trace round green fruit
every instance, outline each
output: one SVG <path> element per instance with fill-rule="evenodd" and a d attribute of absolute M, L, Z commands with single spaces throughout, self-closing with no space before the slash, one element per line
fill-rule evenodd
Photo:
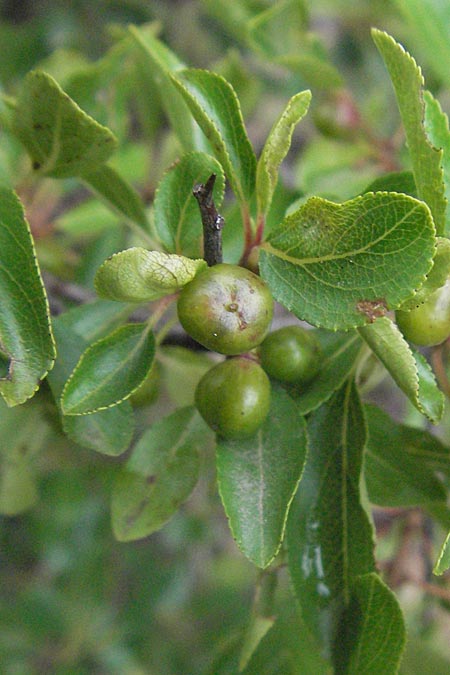
<path fill-rule="evenodd" d="M 398 326 L 407 340 L 419 346 L 432 346 L 440 344 L 450 336 L 450 279 L 443 286 L 429 295 L 425 301 L 410 311 L 396 310 L 396 321 Z"/>
<path fill-rule="evenodd" d="M 205 374 L 198 384 L 195 394 L 195 400 L 197 408 L 204 420 L 216 433 L 225 438 L 232 439 L 239 439 L 251 436 L 258 430 L 266 418 L 269 411 L 271 392 L 270 382 L 265 372 L 255 361 L 242 357 L 228 359 L 215 366 Z"/>
<path fill-rule="evenodd" d="M 309 382 L 316 376 L 320 367 L 321 351 L 319 343 L 313 331 L 304 329 L 300 326 L 294 325 L 281 328 L 268 335 L 259 348 L 259 354 L 262 366 L 269 376 L 282 382 L 305 384 Z"/>
<path fill-rule="evenodd" d="M 260 344 L 268 332 L 273 317 L 273 299 L 269 289 L 262 279 L 249 270 L 239 266 L 228 264 L 219 264 L 209 268 L 184 287 L 179 296 L 177 309 L 180 322 L 189 335 L 208 349 L 227 355 L 237 355 L 248 351 Z"/>

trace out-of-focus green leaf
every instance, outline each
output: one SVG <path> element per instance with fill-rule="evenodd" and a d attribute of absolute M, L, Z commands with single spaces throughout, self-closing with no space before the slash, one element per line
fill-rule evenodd
<path fill-rule="evenodd" d="M 348 381 L 334 396 L 309 416 L 308 424 L 309 451 L 304 473 L 290 511 L 287 528 L 287 540 L 290 573 L 303 618 L 315 636 L 329 653 L 336 636 L 335 632 L 342 613 L 351 601 L 353 583 L 356 576 L 374 571 L 373 543 L 370 522 L 360 503 L 359 484 L 363 450 L 366 438 L 365 425 L 362 409 L 354 383 Z"/>
<path fill-rule="evenodd" d="M 435 423 L 441 419 L 444 408 L 444 398 L 442 393 L 438 388 L 432 371 L 422 354 L 412 350 L 396 325 L 387 316 L 378 319 L 373 323 L 359 329 L 359 333 L 386 368 L 396 383 L 417 409 Z"/>
<path fill-rule="evenodd" d="M 172 76 L 172 80 L 184 98 L 194 117 L 210 142 L 213 152 L 223 167 L 226 175 L 236 195 L 240 202 L 248 202 L 254 190 L 255 184 L 256 159 L 245 128 L 238 99 L 231 85 L 222 77 L 212 72 L 198 69 L 187 69 L 182 71 L 178 71 Z"/>
<path fill-rule="evenodd" d="M 162 379 L 165 387 L 170 398 L 177 407 L 182 407 L 194 404 L 194 396 L 196 387 L 201 377 L 215 364 L 206 352 L 195 352 L 191 350 L 180 346 L 162 345 L 158 350 L 158 362 L 161 367 L 162 373 Z"/>
<path fill-rule="evenodd" d="M 8 405 L 12 406 L 23 403 L 37 391 L 40 382 L 52 367 L 55 355 L 55 348 L 51 330 L 49 312 L 46 295 L 36 258 L 32 236 L 21 203 L 13 191 L 0 187 L 0 355 L 5 366 L 0 379 L 0 392 Z"/>
<path fill-rule="evenodd" d="M 101 297 L 123 302 L 146 302 L 157 299 L 176 292 L 192 280 L 197 274 L 206 268 L 206 262 L 202 259 L 193 260 L 184 256 L 153 251 L 138 247 L 134 247 L 115 254 L 104 262 L 98 270 L 95 279 L 95 286 L 97 293 Z"/>
<path fill-rule="evenodd" d="M 306 25 L 306 10 L 303 2 L 296 0 L 281 0 L 252 18 L 248 23 L 248 36 L 251 46 L 267 58 L 273 59 L 288 53 L 295 53 L 303 43 Z"/>
<path fill-rule="evenodd" d="M 450 236 L 450 134 L 448 117 L 443 111 L 438 100 L 434 98 L 430 92 L 426 91 L 423 94 L 425 106 L 425 113 L 424 124 L 427 135 L 434 147 L 442 149 L 442 163 L 445 197 L 447 202 L 446 207 L 446 216 L 445 233 L 447 237 Z"/>
<path fill-rule="evenodd" d="M 256 179 L 256 195 L 259 214 L 265 214 L 270 207 L 273 195 L 278 179 L 278 168 L 289 150 L 292 136 L 295 127 L 307 112 L 311 99 L 311 92 L 307 90 L 293 96 L 273 126 L 268 136 L 257 164 Z"/>
<path fill-rule="evenodd" d="M 320 198 L 311 198 L 273 230 L 261 248 L 260 261 L 261 276 L 268 283 L 275 298 L 300 318 L 314 325 L 336 330 L 346 330 L 369 323 L 378 315 L 397 307 L 421 285 L 431 267 L 435 249 L 434 226 L 428 209 L 425 204 L 408 196 L 395 193 L 368 193 L 342 204 L 336 204 Z"/>
<path fill-rule="evenodd" d="M 393 593 L 375 573 L 367 573 L 352 579 L 350 600 L 340 621 L 334 648 L 335 673 L 341 675 L 396 675 L 406 639 L 406 632 L 402 613 L 399 605 Z"/>
<path fill-rule="evenodd" d="M 126 219 L 137 224 L 145 230 L 148 230 L 148 223 L 143 202 L 139 195 L 131 185 L 112 167 L 105 164 L 92 171 L 87 171 L 83 172 L 82 178 L 89 186 L 104 202 Z"/>
<path fill-rule="evenodd" d="M 411 196 L 417 198 L 417 190 L 413 173 L 410 171 L 401 171 L 397 172 L 392 172 L 381 175 L 371 182 L 363 192 L 375 192 L 379 191 L 386 192 L 397 192 L 406 194 Z"/>
<path fill-rule="evenodd" d="M 344 333 L 336 333 L 318 329 L 315 333 L 321 346 L 321 366 L 317 375 L 308 385 L 294 386 L 290 388 L 290 392 L 297 404 L 300 413 L 304 415 L 317 408 L 328 400 L 336 390 L 340 388 L 348 377 L 355 366 L 355 362 L 362 345 L 360 338 L 356 332 Z"/>
<path fill-rule="evenodd" d="M 446 204 L 444 192 L 443 175 L 441 163 L 443 153 L 430 144 L 425 131 L 424 124 L 423 77 L 420 69 L 414 60 L 402 46 L 386 33 L 372 28 L 372 37 L 383 58 L 390 75 L 395 91 L 400 112 L 404 127 L 416 185 L 419 198 L 424 200 L 429 206 L 435 223 L 437 234 L 442 235 L 445 230 L 445 218 Z"/>
<path fill-rule="evenodd" d="M 99 124 L 80 109 L 59 86 L 53 78 L 44 72 L 33 71 L 25 78 L 21 93 L 17 101 L 16 114 L 13 123 L 13 130 L 25 147 L 32 160 L 34 169 L 46 175 L 59 178 L 81 175 L 84 171 L 92 171 L 108 160 L 116 146 L 116 139 L 110 130 Z"/>
<path fill-rule="evenodd" d="M 385 507 L 408 506 L 418 506 L 439 502 L 445 505 L 447 496 L 445 486 L 438 476 L 438 471 L 450 477 L 450 451 L 434 436 L 427 431 L 398 424 L 388 415 L 375 406 L 367 406 L 365 410 L 368 427 L 368 439 L 365 456 L 364 470 L 369 499 L 373 503 Z"/>
<path fill-rule="evenodd" d="M 203 153 L 193 152 L 185 155 L 165 173 L 158 187 L 154 202 L 154 228 L 160 240 L 168 252 L 198 258 L 202 257 L 202 224 L 198 204 L 193 195 L 193 189 L 195 185 L 206 182 L 212 173 L 216 175 L 213 193 L 214 203 L 218 209 L 221 205 L 223 198 L 225 183 L 222 167 L 216 159 Z"/>
<path fill-rule="evenodd" d="M 427 673 L 434 675 L 448 675 L 449 662 L 445 653 L 441 653 L 432 634 L 428 640 L 421 634 L 415 635 L 410 632 L 408 638 L 405 650 L 399 672 L 400 675 L 423 675 Z"/>
<path fill-rule="evenodd" d="M 217 465 L 219 489 L 232 532 L 241 551 L 257 566 L 265 568 L 276 555 L 283 539 L 287 514 L 301 474 L 306 455 L 306 441 L 305 424 L 294 403 L 283 390 L 273 388 L 271 409 L 268 418 L 257 433 L 249 439 L 232 441 L 218 438 L 217 451 Z"/>
<path fill-rule="evenodd" d="M 178 92 L 171 79 L 170 74 L 186 67 L 169 48 L 155 37 L 149 30 L 142 27 L 130 26 L 129 31 L 140 51 L 143 65 L 147 72 L 151 74 L 157 84 L 163 107 L 172 127 L 185 151 L 195 150 L 208 152 L 208 145 L 205 138 L 190 112 L 182 95 Z"/>
<path fill-rule="evenodd" d="M 186 407 L 157 422 L 145 432 L 136 445 L 130 458 L 116 479 L 112 494 L 112 523 L 114 534 L 119 541 L 130 541 L 142 538 L 161 528 L 174 514 L 191 493 L 197 481 L 199 468 L 199 451 L 204 443 L 205 427 L 194 407 Z"/>
<path fill-rule="evenodd" d="M 154 358 L 154 338 L 147 324 L 125 324 L 106 337 L 101 339 L 86 349 L 66 383 L 61 398 L 62 412 L 67 415 L 84 415 L 114 406 L 128 398 L 142 383 L 150 369 Z"/>

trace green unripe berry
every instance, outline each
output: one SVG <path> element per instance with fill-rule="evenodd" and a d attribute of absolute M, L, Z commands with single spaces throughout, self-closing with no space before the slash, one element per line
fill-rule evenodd
<path fill-rule="evenodd" d="M 183 327 L 190 336 L 208 349 L 227 355 L 237 355 L 248 351 L 260 344 L 268 332 L 273 314 L 273 299 L 269 289 L 262 279 L 250 271 L 239 266 L 227 264 L 218 264 L 201 273 L 181 291 L 177 306 L 179 319 Z"/>
<path fill-rule="evenodd" d="M 238 357 L 226 360 L 215 366 L 204 375 L 196 388 L 195 397 L 196 406 L 206 423 L 217 433 L 225 438 L 234 439 L 239 439 L 251 436 L 258 430 L 266 418 L 269 411 L 271 392 L 270 382 L 265 372 L 255 361 L 242 357 Z"/>
<path fill-rule="evenodd" d="M 448 338 L 450 334 L 450 279 L 442 287 L 431 293 L 423 303 L 410 311 L 396 310 L 396 321 L 398 326 L 406 339 L 415 344 L 421 346 L 432 346 L 440 344 Z"/>
<path fill-rule="evenodd" d="M 304 384 L 309 382 L 319 373 L 321 352 L 319 343 L 313 331 L 307 330 L 300 326 L 293 325 L 281 328 L 268 335 L 260 346 L 259 353 L 262 366 L 269 376 L 282 382 Z"/>

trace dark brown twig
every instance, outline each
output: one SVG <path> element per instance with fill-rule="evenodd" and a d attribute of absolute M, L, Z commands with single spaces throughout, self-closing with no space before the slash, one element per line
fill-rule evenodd
<path fill-rule="evenodd" d="M 215 206 L 213 198 L 213 189 L 216 178 L 216 174 L 212 174 L 205 184 L 198 184 L 193 187 L 193 195 L 197 200 L 200 210 L 203 227 L 204 241 L 203 245 L 204 249 L 204 258 L 209 267 L 222 262 L 222 229 L 224 225 L 224 219 L 218 212 Z"/>

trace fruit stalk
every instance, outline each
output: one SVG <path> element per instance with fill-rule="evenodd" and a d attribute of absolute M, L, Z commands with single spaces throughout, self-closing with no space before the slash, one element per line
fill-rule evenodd
<path fill-rule="evenodd" d="M 199 206 L 203 227 L 204 243 L 203 241 L 204 254 L 204 258 L 208 266 L 212 266 L 221 263 L 223 259 L 222 254 L 222 229 L 225 223 L 224 219 L 218 212 L 215 206 L 213 198 L 213 190 L 216 178 L 216 174 L 212 174 L 205 184 L 196 184 L 193 189 L 193 194 L 197 201 Z"/>

